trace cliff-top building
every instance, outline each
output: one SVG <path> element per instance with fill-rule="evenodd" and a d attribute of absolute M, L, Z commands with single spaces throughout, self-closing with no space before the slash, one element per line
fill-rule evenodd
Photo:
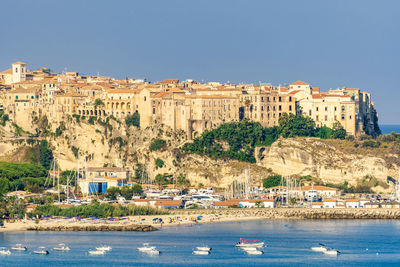
<path fill-rule="evenodd" d="M 180 81 L 176 79 L 170 79 L 152 84 L 143 79 L 135 79 L 116 80 L 109 77 L 83 76 L 76 72 L 68 72 L 64 74 L 55 74 L 44 68 L 29 72 L 25 63 L 17 62 L 12 64 L 12 68 L 0 73 L 0 84 L 4 88 L 1 92 L 1 103 L 12 120 L 24 129 L 31 129 L 33 121 L 44 115 L 51 120 L 61 120 L 64 115 L 74 115 L 104 117 L 111 115 L 121 119 L 139 112 L 141 126 L 146 127 L 160 122 L 176 131 L 184 130 L 190 139 L 194 137 L 225 122 L 242 120 L 246 118 L 260 123 L 266 127 L 276 126 L 283 113 L 300 114 L 311 117 L 317 125 L 330 127 L 338 121 L 350 135 L 359 135 L 365 133 L 374 135 L 378 131 L 377 116 L 370 94 L 354 88 L 344 88 L 323 92 L 302 81 L 295 82 L 286 87 L 267 85 L 239 84 L 241 85 L 213 83 L 202 84 L 192 80 Z"/>

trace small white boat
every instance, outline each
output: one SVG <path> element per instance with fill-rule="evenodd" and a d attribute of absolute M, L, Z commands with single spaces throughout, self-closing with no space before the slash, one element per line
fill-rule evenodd
<path fill-rule="evenodd" d="M 110 251 L 112 248 L 109 246 L 99 246 L 101 247 L 96 247 L 96 250 L 99 251 Z"/>
<path fill-rule="evenodd" d="M 59 247 L 57 247 L 52 248 L 56 251 L 68 251 L 71 249 L 63 243 L 62 243 L 57 246 Z"/>
<path fill-rule="evenodd" d="M 145 243 L 144 242 L 143 247 L 139 247 L 138 250 L 142 252 L 151 251 L 151 250 L 155 250 L 157 248 L 154 246 L 149 246 L 149 243 Z"/>
<path fill-rule="evenodd" d="M 10 255 L 11 253 L 11 251 L 9 249 L 5 248 L 0 248 L 0 255 Z"/>
<path fill-rule="evenodd" d="M 258 250 L 247 250 L 247 252 L 246 250 L 247 254 L 252 255 L 261 255 L 265 252 Z"/>
<path fill-rule="evenodd" d="M 256 239 L 244 239 L 240 238 L 241 241 L 234 246 L 239 247 L 262 247 L 264 246 L 264 242 L 257 242 L 260 240 Z"/>
<path fill-rule="evenodd" d="M 27 249 L 27 247 L 23 246 L 21 245 L 23 244 L 16 244 L 15 246 L 11 248 L 11 250 L 20 251 L 26 251 Z"/>
<path fill-rule="evenodd" d="M 159 255 L 161 252 L 159 250 L 153 249 L 152 250 L 148 250 L 144 251 L 143 252 L 150 255 Z"/>
<path fill-rule="evenodd" d="M 91 255 L 103 255 L 107 252 L 104 250 L 90 250 L 87 252 Z"/>
<path fill-rule="evenodd" d="M 256 247 L 241 247 L 242 250 L 247 251 L 255 251 L 259 249 Z"/>
<path fill-rule="evenodd" d="M 320 246 L 316 247 L 311 247 L 311 250 L 319 252 L 323 252 L 327 251 L 327 247 L 323 244 L 319 243 Z"/>
<path fill-rule="evenodd" d="M 329 255 L 333 255 L 335 256 L 339 254 L 340 252 L 337 250 L 331 249 L 327 249 L 329 250 L 323 251 L 324 254 Z"/>
<path fill-rule="evenodd" d="M 49 254 L 49 251 L 46 250 L 45 247 L 39 247 L 38 249 L 33 251 L 36 255 L 37 254 L 45 255 Z"/>
<path fill-rule="evenodd" d="M 327 248 L 322 246 L 318 247 L 312 247 L 311 250 L 319 252 L 326 252 L 327 250 Z"/>
<path fill-rule="evenodd" d="M 199 250 L 195 250 L 197 251 L 193 251 L 193 254 L 198 255 L 208 255 L 211 253 L 209 251 Z"/>
<path fill-rule="evenodd" d="M 203 246 L 201 247 L 197 247 L 195 248 L 199 251 L 210 251 L 213 249 L 207 246 Z"/>

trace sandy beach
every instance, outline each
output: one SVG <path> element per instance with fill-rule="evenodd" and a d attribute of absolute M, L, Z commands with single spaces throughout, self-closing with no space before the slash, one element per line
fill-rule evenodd
<path fill-rule="evenodd" d="M 84 219 L 68 218 L 55 218 L 42 220 L 41 219 L 37 225 L 33 220 L 10 222 L 5 222 L 3 228 L 0 228 L 0 232 L 8 232 L 27 231 L 27 229 L 37 226 L 50 227 L 66 226 L 68 227 L 77 226 L 98 225 L 96 226 L 107 225 L 151 225 L 159 229 L 164 227 L 179 226 L 190 226 L 198 224 L 237 221 L 256 220 L 262 218 L 254 216 L 221 215 L 219 214 L 192 214 L 190 215 L 162 215 L 140 216 L 133 216 L 111 219 L 97 218 L 99 219 L 89 218 Z M 161 223 L 158 219 L 162 219 Z"/>

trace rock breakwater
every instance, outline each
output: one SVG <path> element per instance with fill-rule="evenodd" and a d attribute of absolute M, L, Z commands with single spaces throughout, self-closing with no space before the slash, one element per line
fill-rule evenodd
<path fill-rule="evenodd" d="M 150 225 L 94 225 L 87 224 L 83 225 L 37 225 L 31 226 L 26 229 L 29 231 L 141 231 L 139 232 L 152 231 L 156 230 L 158 229 Z"/>
<path fill-rule="evenodd" d="M 189 215 L 192 214 L 219 214 L 229 216 L 234 216 L 238 218 L 251 217 L 257 217 L 261 219 L 265 218 L 266 219 L 400 219 L 400 209 L 382 209 L 384 208 L 370 209 L 363 208 L 355 209 L 337 209 L 331 208 L 331 209 L 291 208 L 277 208 L 273 209 L 261 208 L 247 209 L 229 209 L 207 210 L 196 210 L 186 211 L 182 213 Z M 175 212 L 182 214 L 181 210 Z"/>

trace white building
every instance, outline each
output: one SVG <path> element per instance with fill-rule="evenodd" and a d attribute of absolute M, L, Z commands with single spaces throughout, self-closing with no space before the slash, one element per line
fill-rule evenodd
<path fill-rule="evenodd" d="M 323 207 L 326 208 L 335 208 L 337 207 L 337 203 L 336 199 L 324 199 L 323 202 Z"/>
<path fill-rule="evenodd" d="M 360 203 L 359 199 L 346 199 L 345 202 L 346 208 L 360 208 Z"/>

